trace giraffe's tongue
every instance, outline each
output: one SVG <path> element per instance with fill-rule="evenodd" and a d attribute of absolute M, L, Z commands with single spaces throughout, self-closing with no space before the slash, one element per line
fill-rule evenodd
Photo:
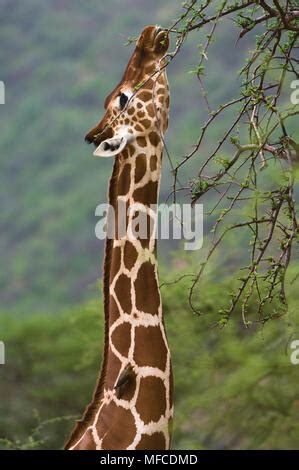
<path fill-rule="evenodd" d="M 111 157 L 116 155 L 122 151 L 126 145 L 128 141 L 128 139 L 126 135 L 121 135 L 123 136 L 114 136 L 113 138 L 107 139 L 100 144 L 96 149 L 93 154 L 94 155 L 98 157 Z"/>

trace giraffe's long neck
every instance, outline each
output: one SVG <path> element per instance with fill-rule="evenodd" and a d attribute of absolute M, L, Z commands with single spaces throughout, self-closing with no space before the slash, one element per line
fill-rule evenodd
<path fill-rule="evenodd" d="M 78 436 L 73 448 L 116 449 L 168 449 L 170 440 L 169 427 L 172 416 L 172 377 L 170 355 L 164 328 L 158 280 L 155 235 L 149 230 L 143 239 L 133 237 L 127 232 L 118 239 L 107 239 L 104 269 L 105 339 L 104 356 L 101 375 L 92 404 L 83 420 L 88 424 Z M 120 208 L 125 207 L 132 209 L 126 221 L 126 228 L 137 219 L 148 221 L 147 227 L 153 227 L 151 217 L 155 218 L 155 214 L 149 211 L 149 206 L 157 203 L 161 170 L 162 142 L 158 132 L 150 132 L 147 136 L 137 138 L 134 145 L 130 145 L 116 158 L 109 190 L 109 203 L 114 207 L 117 220 Z"/>

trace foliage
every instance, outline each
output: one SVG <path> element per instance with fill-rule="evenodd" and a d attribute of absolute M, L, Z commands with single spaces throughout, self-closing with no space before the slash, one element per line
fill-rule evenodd
<path fill-rule="evenodd" d="M 218 192 L 218 199 L 207 214 L 219 214 L 213 226 L 209 250 L 196 275 L 189 294 L 189 303 L 192 310 L 197 312 L 193 299 L 195 291 L 210 259 L 216 249 L 223 249 L 223 240 L 233 231 L 245 231 L 250 252 L 241 268 L 242 275 L 227 307 L 223 308 L 224 320 L 228 320 L 239 302 L 242 306 L 242 315 L 245 326 L 248 303 L 255 292 L 258 301 L 257 318 L 264 322 L 264 306 L 277 297 L 286 311 L 285 277 L 291 259 L 293 245 L 298 236 L 295 194 L 295 177 L 299 161 L 299 145 L 296 141 L 295 122 L 298 111 L 298 103 L 294 103 L 285 91 L 288 82 L 297 78 L 295 53 L 299 29 L 299 13 L 295 2 L 260 2 L 252 1 L 234 2 L 226 1 L 220 2 L 192 0 L 183 4 L 185 11 L 169 29 L 169 34 L 176 33 L 176 46 L 173 52 L 166 54 L 168 64 L 184 52 L 184 44 L 188 35 L 197 33 L 203 28 L 208 28 L 205 44 L 199 44 L 200 58 L 197 67 L 191 72 L 196 74 L 209 116 L 201 131 L 192 151 L 186 155 L 173 167 L 174 179 L 172 194 L 175 202 L 181 168 L 202 150 L 204 141 L 217 122 L 227 116 L 226 112 L 238 106 L 221 132 L 222 136 L 200 166 L 196 178 L 192 179 L 187 190 L 191 192 L 191 199 L 194 204 L 207 193 Z M 216 29 L 228 16 L 240 27 L 238 40 L 257 28 L 256 44 L 254 50 L 249 52 L 240 74 L 243 80 L 236 97 L 212 109 L 204 84 L 205 63 L 208 59 L 208 51 L 214 39 Z M 276 170 L 276 181 L 272 172 Z M 223 150 L 227 156 L 223 157 Z"/>
<path fill-rule="evenodd" d="M 295 53 L 299 29 L 299 13 L 295 2 L 268 2 L 244 1 L 202 2 L 192 0 L 183 4 L 185 11 L 169 29 L 169 33 L 176 33 L 176 48 L 166 55 L 169 63 L 184 53 L 184 44 L 188 35 L 197 33 L 203 28 L 208 28 L 205 43 L 199 45 L 200 57 L 198 65 L 192 72 L 196 74 L 209 116 L 201 131 L 192 151 L 183 157 L 173 168 L 174 181 L 172 194 L 175 202 L 181 168 L 202 150 L 204 141 L 218 121 L 227 116 L 226 112 L 238 106 L 221 132 L 222 136 L 200 166 L 196 178 L 192 179 L 187 190 L 191 192 L 191 199 L 194 204 L 207 193 L 218 192 L 218 199 L 208 212 L 210 216 L 214 213 L 218 215 L 211 231 L 212 235 L 205 259 L 197 270 L 189 295 L 190 308 L 196 313 L 194 294 L 209 261 L 216 249 L 223 249 L 223 240 L 233 231 L 242 230 L 246 234 L 249 253 L 246 257 L 246 265 L 242 264 L 238 285 L 232 295 L 228 306 L 223 306 L 223 321 L 227 321 L 238 304 L 242 305 L 242 316 L 245 326 L 249 299 L 255 295 L 258 300 L 257 319 L 265 322 L 264 307 L 276 297 L 281 303 L 281 309 L 287 310 L 287 299 L 285 293 L 285 277 L 291 259 L 293 245 L 298 236 L 295 194 L 295 176 L 299 161 L 299 145 L 296 141 L 295 124 L 298 108 L 286 94 L 285 89 L 288 82 L 297 78 Z M 239 74 L 243 80 L 236 97 L 212 109 L 204 84 L 205 63 L 208 59 L 208 51 L 214 39 L 216 29 L 228 16 L 240 27 L 238 40 L 257 28 L 256 44 L 254 50 L 250 52 Z M 273 177 L 273 171 L 277 173 L 276 181 Z"/>

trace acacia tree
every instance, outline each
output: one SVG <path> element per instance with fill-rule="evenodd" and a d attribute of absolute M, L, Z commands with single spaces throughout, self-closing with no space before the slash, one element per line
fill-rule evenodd
<path fill-rule="evenodd" d="M 200 281 L 208 262 L 214 253 L 220 250 L 227 236 L 231 233 L 247 230 L 250 234 L 248 241 L 250 260 L 246 266 L 240 266 L 242 274 L 235 289 L 231 294 L 231 302 L 220 310 L 219 326 L 224 326 L 237 307 L 241 312 L 245 327 L 253 323 L 245 318 L 250 299 L 257 299 L 258 304 L 256 321 L 264 323 L 270 318 L 282 315 L 287 309 L 287 300 L 285 290 L 285 279 L 298 231 L 294 194 L 296 165 L 299 160 L 299 145 L 292 134 L 299 111 L 297 104 L 299 100 L 294 87 L 299 86 L 296 55 L 299 26 L 299 8 L 295 1 L 202 1 L 192 0 L 183 4 L 183 14 L 167 29 L 175 38 L 175 48 L 167 54 L 162 66 L 166 66 L 183 52 L 187 37 L 205 29 L 206 40 L 200 51 L 200 59 L 194 72 L 199 80 L 201 91 L 208 110 L 208 119 L 203 125 L 190 153 L 182 156 L 179 162 L 172 166 L 173 178 L 173 200 L 179 188 L 179 175 L 184 166 L 193 159 L 198 169 L 197 176 L 191 180 L 188 188 L 193 204 L 209 192 L 217 192 L 217 203 L 208 213 L 215 214 L 218 210 L 218 217 L 213 227 L 210 246 L 196 273 L 192 277 L 189 295 L 189 303 L 193 312 L 200 313 L 195 300 Z M 241 71 L 242 83 L 237 97 L 228 102 L 223 103 L 216 109 L 211 109 L 205 86 L 205 65 L 217 26 L 228 17 L 238 26 L 236 38 L 237 43 L 253 31 L 256 36 L 256 46 L 247 58 Z M 226 119 L 222 137 L 209 154 L 204 154 L 203 145 L 207 132 L 221 120 L 228 109 L 232 120 Z M 279 302 L 279 309 L 267 314 L 263 308 L 274 300 Z M 273 164 L 280 167 L 281 177 L 277 182 L 270 175 Z M 288 100 L 283 95 L 287 80 L 291 79 L 294 90 L 289 89 Z M 237 208 L 246 207 L 243 217 L 234 217 Z M 221 158 L 223 148 L 229 149 L 230 158 Z M 200 167 L 195 162 L 199 152 L 204 161 Z M 271 180 L 271 185 L 265 185 L 266 180 Z M 221 165 L 215 168 L 215 161 Z"/>

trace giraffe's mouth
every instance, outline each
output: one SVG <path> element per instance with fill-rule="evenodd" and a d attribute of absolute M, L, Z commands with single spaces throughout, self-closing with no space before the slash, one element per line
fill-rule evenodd
<path fill-rule="evenodd" d="M 155 31 L 154 34 L 154 48 L 155 52 L 166 52 L 169 46 L 169 39 L 167 30 L 159 26 L 157 26 Z"/>
<path fill-rule="evenodd" d="M 147 26 L 143 31 L 140 36 L 137 43 L 137 48 L 145 53 L 156 53 L 160 54 L 165 53 L 169 45 L 168 32 L 166 29 L 159 26 Z"/>

